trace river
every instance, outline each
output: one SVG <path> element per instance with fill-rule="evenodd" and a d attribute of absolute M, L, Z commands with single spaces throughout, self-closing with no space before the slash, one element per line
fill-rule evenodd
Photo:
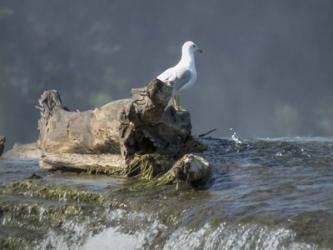
<path fill-rule="evenodd" d="M 292 138 L 260 139 L 243 139 L 207 138 L 202 140 L 210 147 L 202 155 L 212 163 L 213 167 L 211 177 L 208 183 L 193 187 L 183 183 L 154 187 L 136 179 L 68 172 L 49 172 L 39 169 L 38 162 L 31 160 L 0 160 L 0 249 L 187 249 L 333 249 L 333 138 Z"/>

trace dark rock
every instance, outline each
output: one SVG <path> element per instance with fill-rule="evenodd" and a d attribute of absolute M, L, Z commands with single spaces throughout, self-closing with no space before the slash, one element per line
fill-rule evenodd
<path fill-rule="evenodd" d="M 26 179 L 42 179 L 42 177 L 34 172 Z"/>
<path fill-rule="evenodd" d="M 6 137 L 2 136 L 0 136 L 0 156 L 1 156 L 4 150 L 5 143 L 6 141 Z"/>

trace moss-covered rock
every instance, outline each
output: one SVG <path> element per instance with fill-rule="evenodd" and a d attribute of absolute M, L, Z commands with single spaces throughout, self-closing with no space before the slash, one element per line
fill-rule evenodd
<path fill-rule="evenodd" d="M 163 175 L 156 179 L 155 183 L 158 185 L 163 185 L 181 181 L 185 181 L 186 183 L 193 184 L 198 183 L 205 180 L 209 177 L 210 173 L 211 167 L 208 161 L 201 157 L 193 154 L 186 154 L 174 164 L 172 168 L 167 172 Z"/>
<path fill-rule="evenodd" d="M 23 235 L 19 235 L 15 237 L 11 236 L 5 237 L 7 236 L 1 235 L 0 236 L 0 245 L 1 249 L 12 250 L 20 249 L 21 250 L 31 250 L 36 249 L 35 246 L 35 244 L 31 241 L 25 240 Z"/>
<path fill-rule="evenodd" d="M 40 198 L 54 200 L 69 202 L 82 202 L 98 204 L 102 205 L 105 201 L 105 198 L 101 194 L 94 192 L 82 190 L 75 187 L 71 187 L 63 185 L 52 185 L 45 183 L 45 181 L 37 179 L 38 180 L 24 179 L 26 180 L 15 181 L 1 187 L 0 194 L 8 195 L 9 194 L 22 195 L 36 198 Z"/>
<path fill-rule="evenodd" d="M 171 159 L 164 155 L 156 154 L 148 154 L 144 155 L 137 155 L 128 166 L 125 173 L 129 176 L 137 176 L 141 179 L 150 181 L 150 185 L 164 185 L 171 184 L 177 182 L 183 181 L 187 183 L 192 184 L 205 180 L 209 177 L 210 173 L 210 165 L 208 161 L 201 157 L 197 155 L 191 154 L 187 154 L 175 162 Z"/>

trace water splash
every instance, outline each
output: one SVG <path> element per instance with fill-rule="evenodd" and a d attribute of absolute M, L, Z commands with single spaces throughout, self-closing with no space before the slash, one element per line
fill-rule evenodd
<path fill-rule="evenodd" d="M 232 132 L 231 139 L 237 144 L 242 144 L 242 142 L 237 135 L 236 131 L 233 130 L 233 128 L 228 129 Z"/>
<path fill-rule="evenodd" d="M 315 246 L 303 243 L 294 242 L 295 233 L 290 230 L 282 228 L 271 229 L 265 226 L 251 225 L 230 225 L 223 223 L 216 228 L 207 223 L 204 226 L 197 230 L 190 230 L 186 228 L 180 228 L 177 230 L 170 236 L 163 249 L 167 250 L 198 249 L 212 250 L 217 249 L 233 250 L 240 249 L 268 249 L 272 250 L 277 249 L 300 249 L 306 250 L 315 249 Z"/>
<path fill-rule="evenodd" d="M 49 249 L 63 250 L 72 249 L 92 250 L 99 249 L 103 250 L 112 249 L 126 250 L 129 249 L 143 249 L 149 246 L 156 246 L 158 249 L 158 243 L 156 243 L 156 237 L 166 237 L 167 226 L 161 223 L 150 215 L 138 212 L 129 212 L 122 209 L 118 209 L 107 212 L 104 223 L 113 225 L 106 228 L 102 224 L 100 228 L 95 228 L 95 233 L 91 230 L 90 219 L 86 218 L 81 224 L 74 221 L 68 221 L 61 226 L 62 232 L 72 232 L 69 234 L 60 233 L 54 230 L 49 231 L 43 241 L 39 244 L 38 249 L 44 250 Z"/>
<path fill-rule="evenodd" d="M 100 233 L 89 238 L 84 245 L 79 249 L 86 250 L 91 250 L 98 249 L 102 250 L 115 249 L 121 250 L 136 249 L 145 249 L 145 248 L 153 245 L 154 239 L 162 233 L 167 227 L 156 220 L 151 224 L 144 229 L 139 231 L 127 232 L 122 230 L 121 226 L 115 227 L 111 227 L 106 229 Z M 154 247 L 158 249 L 161 246 L 155 245 Z"/>

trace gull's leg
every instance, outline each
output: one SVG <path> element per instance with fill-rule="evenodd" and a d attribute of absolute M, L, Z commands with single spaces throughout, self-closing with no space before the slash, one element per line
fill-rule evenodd
<path fill-rule="evenodd" d="M 179 94 L 176 94 L 175 97 L 175 107 L 177 111 L 180 111 L 180 107 L 181 109 L 180 104 L 180 98 Z"/>
<path fill-rule="evenodd" d="M 180 95 L 178 94 L 176 94 L 174 98 L 175 101 L 174 106 L 177 112 L 178 111 L 187 111 L 181 107 L 180 102 Z"/>
<path fill-rule="evenodd" d="M 177 104 L 175 95 L 172 95 L 171 100 L 171 104 L 176 110 L 176 106 Z"/>

